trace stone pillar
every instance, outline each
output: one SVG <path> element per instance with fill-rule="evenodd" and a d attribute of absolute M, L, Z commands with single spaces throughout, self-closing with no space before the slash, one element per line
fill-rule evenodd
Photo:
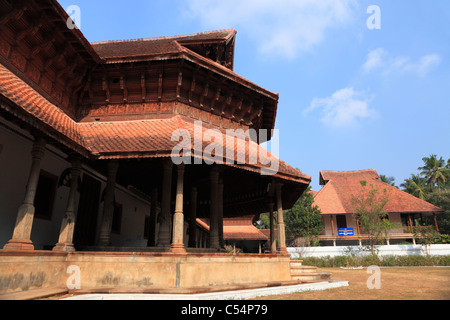
<path fill-rule="evenodd" d="M 175 212 L 173 218 L 173 232 L 171 248 L 171 252 L 176 253 L 186 253 L 184 245 L 184 225 L 183 202 L 183 195 L 184 173 L 184 164 L 177 165 L 177 182 L 176 195 Z"/>
<path fill-rule="evenodd" d="M 218 220 L 219 216 L 218 207 L 218 183 L 219 173 L 217 167 L 213 167 L 210 172 L 210 195 L 211 199 L 210 208 L 210 242 L 209 247 L 219 249 L 220 247 L 219 239 Z"/>
<path fill-rule="evenodd" d="M 31 233 L 34 217 L 35 208 L 34 205 L 34 201 L 38 184 L 40 173 L 40 164 L 45 152 L 46 141 L 41 137 L 36 137 L 33 145 L 31 154 L 32 156 L 32 162 L 25 194 L 24 200 L 21 206 L 19 207 L 12 239 L 10 239 L 3 249 L 8 250 L 35 250 L 31 240 Z"/>
<path fill-rule="evenodd" d="M 196 187 L 192 187 L 191 191 L 190 202 L 190 209 L 189 230 L 189 242 L 188 246 L 191 247 L 195 248 L 197 245 L 197 229 L 196 225 L 197 211 L 197 200 L 198 192 Z"/>
<path fill-rule="evenodd" d="M 164 161 L 163 172 L 163 180 L 161 200 L 161 216 L 159 230 L 157 246 L 160 247 L 170 247 L 170 236 L 171 238 L 170 229 L 170 218 L 171 196 L 172 173 L 173 167 L 172 160 L 168 159 Z"/>
<path fill-rule="evenodd" d="M 269 202 L 268 205 L 269 210 L 270 228 L 270 247 L 271 253 L 276 253 L 277 247 L 276 239 L 275 234 L 274 214 L 273 210 L 274 206 L 274 204 L 273 202 Z"/>
<path fill-rule="evenodd" d="M 220 247 L 223 248 L 225 247 L 224 235 L 223 226 L 223 193 L 224 187 L 223 180 L 221 179 L 219 180 L 218 189 L 218 223 L 219 243 Z"/>
<path fill-rule="evenodd" d="M 158 188 L 154 188 L 152 191 L 151 196 L 151 204 L 149 220 L 148 240 L 147 245 L 148 247 L 156 246 L 156 232 L 157 218 L 157 214 L 156 209 L 157 211 Z"/>
<path fill-rule="evenodd" d="M 116 177 L 119 165 L 118 161 L 111 161 L 107 163 L 107 182 L 105 190 L 104 197 L 103 215 L 99 238 L 98 243 L 99 246 L 106 246 L 110 245 L 110 237 L 112 225 L 113 216 L 114 212 L 114 193 L 116 181 Z"/>
<path fill-rule="evenodd" d="M 65 251 L 63 252 L 75 251 L 75 248 L 73 244 L 73 237 L 76 218 L 75 205 L 76 207 L 76 197 L 78 185 L 78 181 L 81 173 L 81 162 L 80 158 L 76 157 L 72 160 L 71 179 L 70 188 L 67 206 L 64 218 L 63 218 L 61 227 L 60 232 L 59 240 L 53 249 L 55 251 Z"/>
<path fill-rule="evenodd" d="M 276 188 L 277 204 L 277 220 L 278 226 L 277 224 L 278 232 L 278 251 L 282 253 L 288 253 L 287 250 L 286 246 L 285 233 L 285 227 L 283 215 L 282 198 L 282 184 L 277 184 Z"/>

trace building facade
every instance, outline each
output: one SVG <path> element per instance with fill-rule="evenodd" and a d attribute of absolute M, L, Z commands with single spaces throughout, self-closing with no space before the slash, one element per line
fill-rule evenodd
<path fill-rule="evenodd" d="M 290 273 L 284 234 L 283 210 L 291 207 L 310 183 L 310 177 L 296 170 L 261 147 L 260 143 L 271 139 L 278 105 L 278 96 L 233 72 L 236 30 L 226 30 L 182 36 L 89 43 L 77 28 L 67 28 L 68 15 L 55 0 L 10 1 L 0 0 L 0 222 L 0 266 L 3 279 L 0 293 L 59 284 L 65 279 L 64 269 L 70 262 L 84 267 L 84 283 L 90 286 L 111 285 L 106 279 L 116 279 L 115 286 L 135 286 L 147 283 L 176 287 L 252 281 L 268 271 L 273 279 L 287 279 Z M 272 228 L 280 230 L 270 255 L 243 257 L 253 276 L 239 274 L 223 249 L 223 219 L 259 214 L 269 209 L 278 212 L 278 221 L 272 220 Z M 220 264 L 232 270 L 223 280 L 214 272 L 195 280 L 201 273 L 192 252 L 210 267 Z M 202 233 L 195 222 L 203 217 L 209 219 L 209 231 Z M 116 266 L 128 258 L 142 261 L 122 269 Z M 42 283 L 29 283 L 40 268 Z M 21 286 L 13 281 L 17 277 L 22 279 Z M 143 273 L 141 263 L 150 271 Z M 103 258 L 109 261 L 103 264 L 98 261 Z M 139 259 L 132 255 L 140 251 Z"/>
<path fill-rule="evenodd" d="M 352 199 L 367 196 L 371 190 L 376 190 L 381 194 L 386 189 L 387 200 L 384 210 L 388 215 L 389 221 L 399 227 L 389 231 L 386 240 L 388 244 L 409 241 L 415 244 L 415 237 L 413 230 L 416 221 L 428 216 L 434 216 L 443 212 L 443 210 L 425 201 L 415 197 L 388 184 L 381 181 L 377 172 L 373 169 L 354 171 L 320 171 L 320 183 L 324 187 L 314 195 L 314 204 L 318 206 L 321 212 L 324 229 L 319 236 L 319 241 L 326 245 L 361 245 L 362 241 L 367 240 L 368 236 L 361 231 L 358 221 L 355 217 L 355 206 Z M 436 231 L 438 231 L 436 220 L 434 219 Z"/>

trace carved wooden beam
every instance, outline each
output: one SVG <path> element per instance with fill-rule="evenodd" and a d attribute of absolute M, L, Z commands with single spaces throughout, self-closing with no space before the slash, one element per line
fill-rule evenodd
<path fill-rule="evenodd" d="M 176 90 L 176 98 L 179 99 L 180 97 L 180 92 L 183 81 L 183 77 L 182 70 L 184 63 L 185 60 L 183 59 L 179 65 L 178 68 L 178 78 Z"/>
<path fill-rule="evenodd" d="M 158 88 L 158 99 L 160 102 L 162 98 L 163 84 L 163 69 L 161 69 L 159 73 Z"/>
<path fill-rule="evenodd" d="M 30 3 L 26 3 L 28 2 L 23 0 L 18 0 L 13 2 L 13 4 L 14 8 L 10 11 L 5 14 L 4 13 L 2 17 L 0 17 L 0 29 L 2 29 L 7 23 L 13 19 L 20 19 L 30 6 Z"/>
<path fill-rule="evenodd" d="M 105 72 L 102 79 L 102 89 L 105 93 L 106 98 L 105 100 L 108 104 L 110 101 L 110 91 L 109 87 L 108 78 L 106 72 Z"/>
<path fill-rule="evenodd" d="M 241 123 L 245 121 L 245 116 L 249 113 L 250 113 L 253 107 L 254 102 L 252 101 L 250 101 L 247 107 L 248 108 L 242 108 L 239 121 L 241 122 Z"/>
<path fill-rule="evenodd" d="M 224 115 L 225 113 L 225 108 L 228 108 L 231 104 L 233 96 L 233 93 L 230 89 L 230 92 L 229 92 L 227 97 L 222 105 L 222 106 L 221 110 L 220 115 Z"/>
<path fill-rule="evenodd" d="M 192 97 L 196 87 L 197 75 L 200 68 L 199 64 L 198 66 L 197 64 L 193 73 L 192 83 L 191 81 L 191 87 L 189 93 L 189 102 L 191 105 L 192 101 Z"/>
<path fill-rule="evenodd" d="M 217 86 L 216 91 L 215 97 L 213 99 L 210 107 L 210 111 L 214 111 L 215 109 L 215 105 L 218 100 L 219 102 L 221 91 L 222 86 L 225 81 L 224 79 L 220 79 Z"/>
<path fill-rule="evenodd" d="M 210 75 L 209 71 L 208 71 L 206 79 L 206 84 L 204 88 L 203 92 L 200 98 L 200 107 L 204 108 L 203 101 L 204 103 L 204 98 L 208 96 L 210 83 L 210 79 L 211 75 Z"/>
<path fill-rule="evenodd" d="M 128 91 L 126 83 L 126 77 L 124 73 L 122 73 L 120 77 L 120 87 L 122 91 L 123 95 L 123 102 L 126 103 L 128 102 Z"/>
<path fill-rule="evenodd" d="M 216 62 L 220 64 L 221 64 L 222 60 L 222 56 L 224 51 L 224 47 L 220 45 L 218 46 L 217 46 L 215 51 L 216 55 Z"/>
<path fill-rule="evenodd" d="M 245 96 L 241 95 L 238 102 L 232 109 L 230 113 L 231 117 L 231 119 L 236 119 L 237 117 L 235 113 L 237 109 L 238 110 L 240 111 L 242 108 L 243 101 Z"/>
<path fill-rule="evenodd" d="M 143 69 L 141 72 L 141 90 L 142 102 L 145 102 L 146 100 L 146 81 L 145 72 Z"/>

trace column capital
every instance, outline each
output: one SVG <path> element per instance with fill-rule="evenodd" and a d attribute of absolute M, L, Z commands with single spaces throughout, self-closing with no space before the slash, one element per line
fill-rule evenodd
<path fill-rule="evenodd" d="M 275 187 L 277 194 L 279 191 L 280 193 L 284 184 L 279 182 L 277 182 L 275 183 Z"/>
<path fill-rule="evenodd" d="M 37 136 L 39 137 L 36 137 L 33 143 L 32 149 L 31 153 L 33 160 L 38 160 L 42 159 L 45 153 L 46 141 L 42 136 Z"/>

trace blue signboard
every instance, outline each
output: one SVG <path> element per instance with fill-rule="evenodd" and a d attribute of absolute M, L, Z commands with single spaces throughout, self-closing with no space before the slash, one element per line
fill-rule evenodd
<path fill-rule="evenodd" d="M 354 235 L 353 230 L 353 228 L 339 228 L 338 231 L 338 235 L 341 236 L 352 236 Z"/>

